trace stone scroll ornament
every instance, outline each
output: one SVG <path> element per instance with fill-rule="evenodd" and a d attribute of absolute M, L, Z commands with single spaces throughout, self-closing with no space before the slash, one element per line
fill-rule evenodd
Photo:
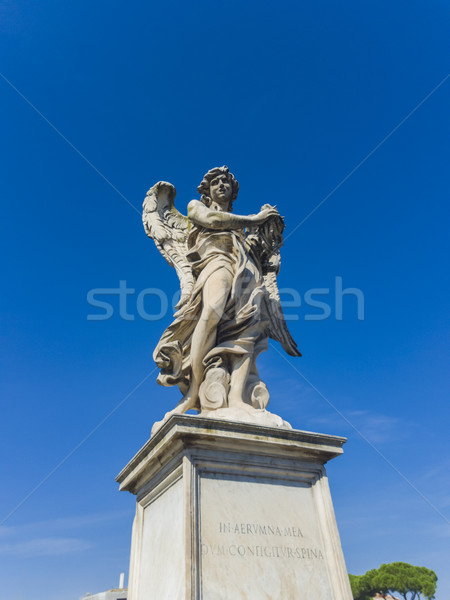
<path fill-rule="evenodd" d="M 277 281 L 280 264 L 280 251 L 283 241 L 284 221 L 275 207 L 265 204 L 258 214 L 245 216 L 233 213 L 233 204 L 238 195 L 239 183 L 225 166 L 207 171 L 198 189 L 201 199 L 189 202 L 187 218 L 175 208 L 176 187 L 166 182 L 158 182 L 148 192 L 143 204 L 143 222 L 145 230 L 169 264 L 174 267 L 180 279 L 181 297 L 172 323 L 163 334 L 154 352 L 154 359 L 160 371 L 157 381 L 164 386 L 178 386 L 183 395 L 178 405 L 153 427 L 153 434 L 172 414 L 181 414 L 193 409 L 202 416 L 258 423 L 262 425 L 290 428 L 289 424 L 266 410 L 270 395 L 266 385 L 261 379 L 256 364 L 257 356 L 268 348 L 268 338 L 278 341 L 290 356 L 301 356 L 296 344 L 288 330 L 282 311 Z"/>

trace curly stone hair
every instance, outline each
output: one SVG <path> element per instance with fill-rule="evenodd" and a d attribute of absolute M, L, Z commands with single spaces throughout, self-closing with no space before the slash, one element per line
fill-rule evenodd
<path fill-rule="evenodd" d="M 227 166 L 220 167 L 217 167 L 210 170 L 205 174 L 202 181 L 196 190 L 201 194 L 201 200 L 205 205 L 209 207 L 211 203 L 210 190 L 210 184 L 215 178 L 221 175 L 225 175 L 230 183 L 232 188 L 232 197 L 228 209 L 230 213 L 232 210 L 232 205 L 238 194 L 239 188 L 239 184 L 232 173 L 230 173 Z"/>

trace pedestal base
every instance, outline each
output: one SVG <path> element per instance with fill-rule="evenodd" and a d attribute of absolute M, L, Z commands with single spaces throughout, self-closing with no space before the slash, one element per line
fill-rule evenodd
<path fill-rule="evenodd" d="M 348 600 L 352 598 L 332 505 L 324 464 L 341 453 L 345 438 L 184 415 L 172 417 L 139 452 L 118 476 L 119 488 L 137 495 L 137 507 L 132 539 L 128 600 Z"/>

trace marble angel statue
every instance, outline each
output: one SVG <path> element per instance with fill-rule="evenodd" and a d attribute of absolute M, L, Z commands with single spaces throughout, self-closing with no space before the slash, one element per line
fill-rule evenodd
<path fill-rule="evenodd" d="M 154 358 L 160 370 L 157 382 L 165 386 L 178 385 L 183 396 L 175 409 L 167 413 L 163 421 L 156 424 L 156 429 L 173 414 L 181 414 L 193 408 L 202 415 L 235 420 L 248 420 L 274 426 L 289 426 L 285 422 L 265 410 L 269 400 L 267 387 L 260 377 L 256 365 L 257 356 L 268 347 L 268 337 L 278 341 L 290 356 L 302 356 L 288 330 L 282 311 L 276 278 L 280 267 L 280 251 L 284 222 L 275 207 L 264 205 L 258 214 L 246 216 L 233 213 L 233 203 L 237 197 L 239 185 L 226 166 L 208 171 L 197 189 L 202 199 L 189 202 L 186 218 L 174 206 L 176 191 L 171 183 L 159 182 L 149 190 L 143 204 L 143 222 L 147 235 L 153 239 L 158 249 L 170 265 L 176 269 L 181 285 L 181 297 L 172 323 L 163 334 L 154 352 Z"/>

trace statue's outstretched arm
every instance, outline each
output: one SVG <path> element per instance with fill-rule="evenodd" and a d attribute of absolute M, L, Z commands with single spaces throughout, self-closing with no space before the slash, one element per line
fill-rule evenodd
<path fill-rule="evenodd" d="M 188 218 L 196 225 L 209 229 L 220 230 L 241 229 L 255 225 L 260 225 L 273 216 L 278 215 L 278 211 L 274 208 L 265 208 L 256 215 L 243 216 L 227 212 L 222 212 L 211 210 L 200 201 L 194 200 L 188 204 Z"/>

